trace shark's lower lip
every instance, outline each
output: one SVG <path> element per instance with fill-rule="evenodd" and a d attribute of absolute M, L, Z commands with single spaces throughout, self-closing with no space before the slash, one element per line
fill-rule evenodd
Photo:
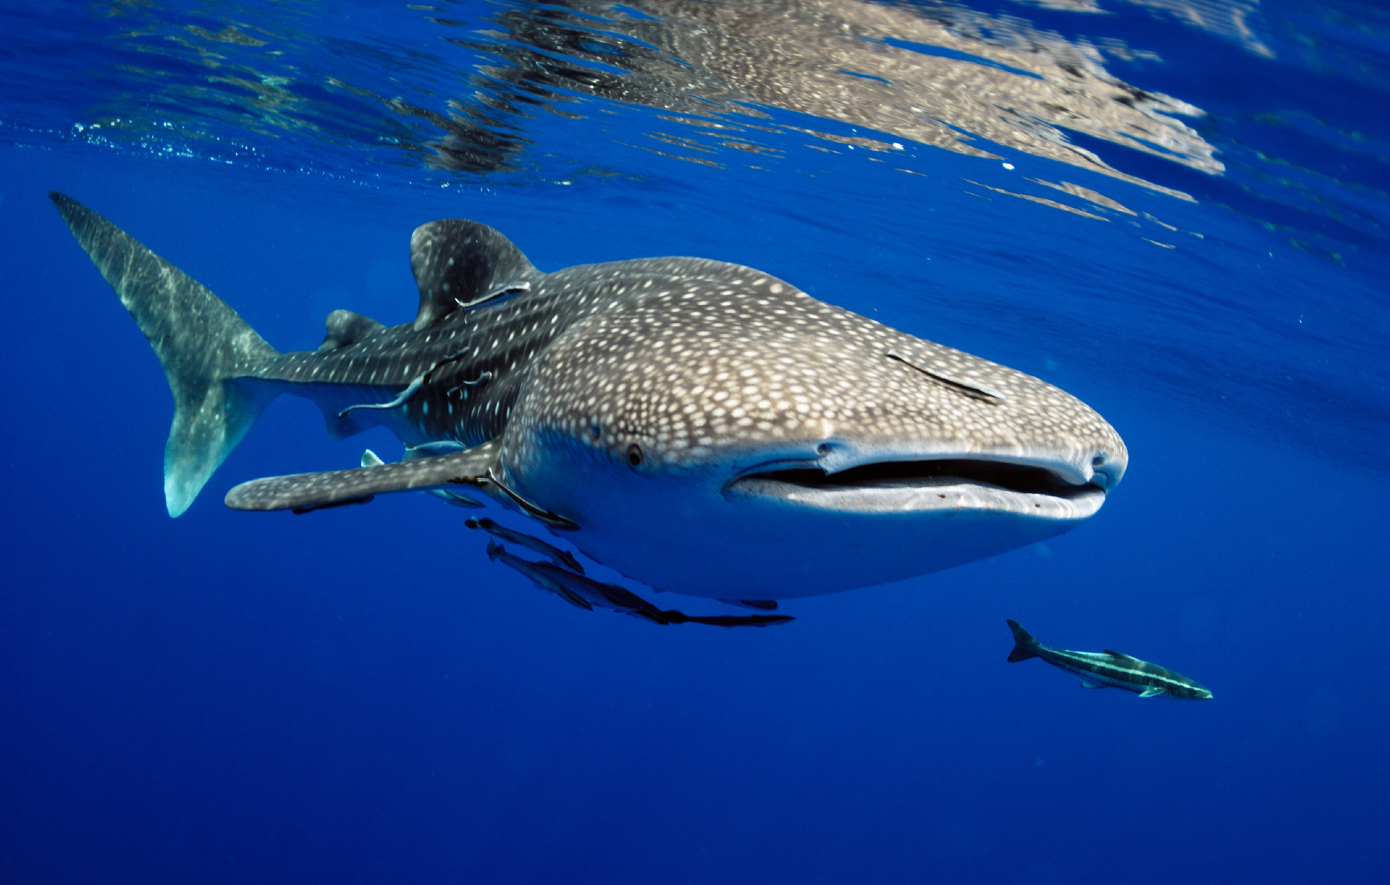
<path fill-rule="evenodd" d="M 846 512 L 873 513 L 940 512 L 945 511 L 1010 514 L 1050 520 L 1081 520 L 1094 514 L 1105 501 L 1105 489 L 1098 484 L 1074 485 L 1043 468 L 992 461 L 962 459 L 877 462 L 830 474 L 814 467 L 768 470 L 740 476 L 725 486 L 726 495 L 780 501 L 793 506 Z"/>

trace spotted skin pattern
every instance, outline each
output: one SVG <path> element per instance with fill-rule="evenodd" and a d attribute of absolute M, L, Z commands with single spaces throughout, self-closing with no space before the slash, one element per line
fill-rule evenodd
<path fill-rule="evenodd" d="M 768 528 L 782 531 L 779 554 L 736 581 L 694 569 L 668 589 L 709 586 L 709 595 L 763 598 L 832 591 L 943 568 L 1056 534 L 1089 517 L 1124 474 L 1128 455 L 1121 438 L 1103 418 L 1075 397 L 1025 373 L 905 333 L 811 297 L 788 283 L 749 267 L 690 257 L 651 258 L 540 271 L 502 234 L 480 223 L 453 218 L 422 225 L 411 237 L 411 264 L 421 293 L 416 320 L 392 328 L 346 310 L 330 313 L 324 340 L 316 350 L 277 353 L 220 299 L 88 208 L 55 193 L 54 204 L 155 347 L 176 394 L 175 428 L 166 450 L 166 495 L 171 516 L 182 512 L 268 402 L 284 392 L 315 401 L 335 439 L 382 424 L 417 452 L 416 461 L 248 482 L 228 493 L 227 504 L 244 509 L 315 509 L 391 491 L 472 486 L 556 529 L 587 529 L 586 547 L 621 559 L 620 545 L 635 538 L 653 559 L 632 568 L 651 571 L 668 561 L 696 562 L 704 555 L 692 546 L 663 552 L 662 544 L 717 523 L 729 548 Z M 858 467 L 896 463 L 1014 464 L 1046 474 L 1071 492 L 1041 494 L 1033 487 L 997 487 L 994 475 L 962 479 L 946 490 L 934 474 L 844 489 L 799 489 L 762 481 L 759 468 L 787 464 L 832 476 Z M 937 548 L 873 568 L 826 575 L 816 559 L 838 555 L 823 538 L 843 538 L 849 552 L 880 536 L 895 550 L 920 545 L 922 531 L 945 538 Z M 795 566 L 801 589 L 767 588 L 778 570 Z M 947 526 L 941 520 L 967 511 L 994 521 Z M 741 504 L 723 505 L 735 484 L 750 476 Z M 850 511 L 879 519 L 845 524 Z"/>

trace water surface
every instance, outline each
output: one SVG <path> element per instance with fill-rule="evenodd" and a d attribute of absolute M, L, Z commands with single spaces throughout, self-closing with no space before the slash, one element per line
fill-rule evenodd
<path fill-rule="evenodd" d="M 1386 863 L 1385 669 L 1387 440 L 1390 16 L 1371 3 L 1051 1 L 954 4 L 787 0 L 512 3 L 58 3 L 0 12 L 0 240 L 9 315 L 4 590 L 0 592 L 0 868 L 6 881 L 971 881 L 1378 880 Z M 1091 403 L 1126 437 L 1131 471 L 1095 520 L 1056 541 L 897 585 L 784 603 L 795 624 L 757 632 L 658 626 L 568 607 L 488 560 L 460 512 L 415 495 L 299 518 L 226 511 L 225 489 L 255 476 L 353 466 L 363 448 L 400 453 L 383 432 L 331 443 L 316 410 L 295 399 L 275 403 L 183 518 L 164 513 L 160 456 L 172 409 L 157 361 L 45 199 L 53 188 L 89 204 L 216 291 L 279 349 L 314 348 L 329 310 L 345 307 L 393 324 L 413 318 L 417 299 L 406 258 L 410 230 L 435 217 L 468 216 L 503 230 L 540 268 L 679 253 L 754 265 L 839 306 L 1042 377 Z M 1198 679 L 1217 696 L 1193 705 L 1090 690 L 1037 662 L 1009 665 L 1007 616 L 1066 649 L 1116 648 Z"/>

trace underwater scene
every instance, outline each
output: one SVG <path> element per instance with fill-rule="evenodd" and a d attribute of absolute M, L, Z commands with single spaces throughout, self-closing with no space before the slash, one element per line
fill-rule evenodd
<path fill-rule="evenodd" d="M 965 883 L 1383 882 L 1390 867 L 1390 707 L 1383 639 L 1390 626 L 1390 6 L 1338 0 L 432 0 L 428 2 L 100 0 L 0 8 L 0 256 L 7 320 L 0 598 L 0 883 L 960 882 Z"/>

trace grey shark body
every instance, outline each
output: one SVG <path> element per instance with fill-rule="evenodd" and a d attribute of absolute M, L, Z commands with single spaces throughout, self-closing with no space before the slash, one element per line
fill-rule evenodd
<path fill-rule="evenodd" d="M 410 261 L 421 293 L 416 321 L 391 328 L 346 310 L 329 314 L 325 339 L 315 351 L 279 353 L 216 296 L 90 209 L 54 193 L 59 212 L 157 350 L 177 406 L 164 461 L 169 514 L 180 515 L 271 399 L 285 392 L 315 401 L 335 439 L 383 424 L 410 448 L 406 461 L 254 481 L 232 489 L 225 501 L 239 510 L 318 509 L 411 489 L 452 492 L 451 503 L 497 502 L 543 522 L 588 556 L 652 587 L 699 596 L 764 600 L 821 594 L 902 579 L 982 558 L 1064 532 L 1093 515 L 1124 473 L 1128 453 L 1115 430 L 1084 403 L 1036 378 L 896 330 L 818 300 L 759 270 L 698 258 L 641 259 L 540 272 L 505 236 L 479 223 L 454 219 L 425 224 L 412 235 Z"/>
<path fill-rule="evenodd" d="M 1144 698 L 1164 696 L 1180 699 L 1206 700 L 1212 698 L 1212 693 L 1192 680 L 1160 666 L 1108 649 L 1098 653 L 1054 649 L 1042 645 L 1014 620 L 1005 619 L 1015 638 L 1015 646 L 1008 657 L 1010 663 L 1037 657 L 1058 668 L 1077 676 L 1084 688 L 1100 688 L 1111 687 L 1134 692 Z"/>

